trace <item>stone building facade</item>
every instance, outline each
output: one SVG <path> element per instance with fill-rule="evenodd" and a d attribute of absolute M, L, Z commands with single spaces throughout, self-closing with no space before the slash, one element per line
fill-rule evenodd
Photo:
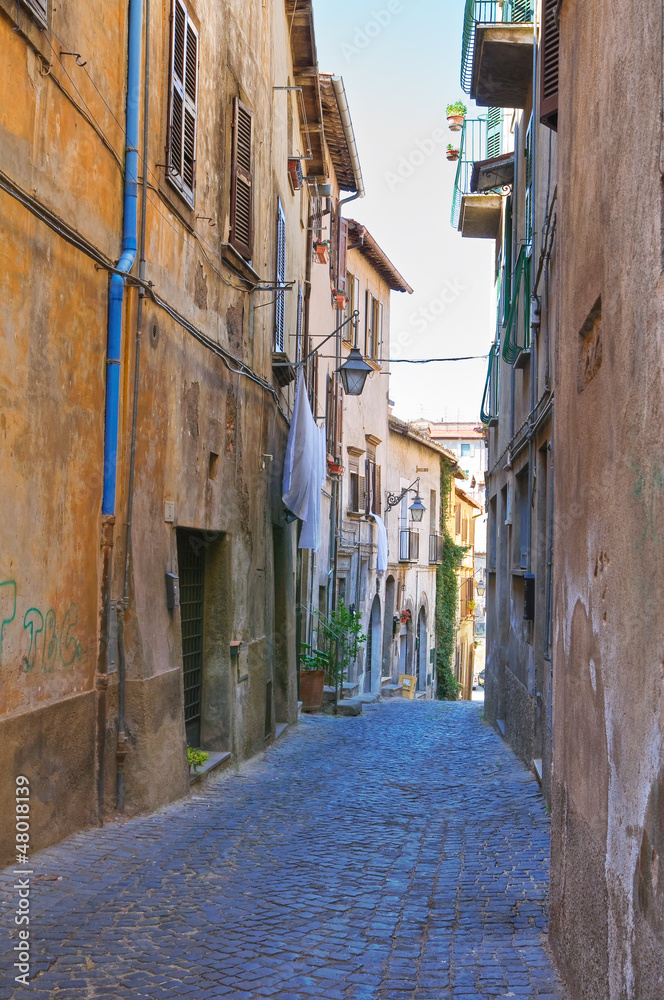
<path fill-rule="evenodd" d="M 495 240 L 496 324 L 481 415 L 488 439 L 486 581 L 486 714 L 522 759 L 536 770 L 549 800 L 552 753 L 552 671 L 553 399 L 556 316 L 556 114 L 542 109 L 541 68 L 544 54 L 543 11 L 541 4 L 470 4 L 462 53 L 462 79 L 479 109 L 465 125 L 470 143 L 477 156 L 457 173 L 454 220 L 463 236 Z"/>
<path fill-rule="evenodd" d="M 315 185 L 326 176 L 317 87 L 317 66 L 311 4 L 184 0 L 137 1 L 103 12 L 97 4 L 1 1 L 0 6 L 4 108 L 0 132 L 0 186 L 3 269 L 2 403 L 4 498 L 0 503 L 0 730 L 3 800 L 9 801 L 17 773 L 31 781 L 34 849 L 124 809 L 126 814 L 155 808 L 189 791 L 186 743 L 209 750 L 216 760 L 238 761 L 259 751 L 297 716 L 295 641 L 296 529 L 284 518 L 280 480 L 294 390 L 278 363 L 296 357 L 298 338 L 308 336 L 304 291 L 312 251 L 306 229 Z M 4 810 L 0 824 L 3 861 L 11 848 L 10 816 Z"/>
<path fill-rule="evenodd" d="M 559 228 L 558 281 L 559 329 L 556 366 L 555 601 L 553 628 L 555 742 L 552 795 L 552 942 L 576 1000 L 649 1000 L 664 992 L 664 734 L 661 605 L 663 578 L 662 384 L 663 314 L 662 158 L 661 87 L 663 67 L 661 12 L 633 1 L 608 7 L 592 2 L 559 4 Z M 620 142 L 627 115 L 630 121 L 630 149 Z"/>

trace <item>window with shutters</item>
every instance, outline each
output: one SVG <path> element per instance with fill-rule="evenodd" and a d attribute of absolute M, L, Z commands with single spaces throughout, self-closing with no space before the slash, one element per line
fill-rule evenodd
<path fill-rule="evenodd" d="M 172 12 L 171 73 L 167 164 L 169 180 L 190 205 L 194 204 L 197 120 L 197 95 L 199 52 L 199 37 L 182 0 L 174 0 Z"/>
<path fill-rule="evenodd" d="M 455 504 L 455 533 L 457 536 L 461 534 L 461 508 L 460 504 Z"/>
<path fill-rule="evenodd" d="M 348 230 L 348 221 L 341 217 L 337 217 L 335 229 L 334 268 L 334 273 L 335 289 L 340 292 L 347 292 L 347 280 L 346 276 L 347 260 Z"/>
<path fill-rule="evenodd" d="M 245 259 L 251 259 L 253 252 L 253 113 L 237 96 L 233 102 L 232 140 L 231 163 L 230 243 Z"/>
<path fill-rule="evenodd" d="M 361 515 L 365 513 L 366 503 L 366 482 L 365 477 L 360 475 L 358 464 L 351 464 L 350 469 L 349 494 L 348 512 L 351 513 Z"/>
<path fill-rule="evenodd" d="M 327 445 L 328 455 L 332 457 L 338 465 L 342 463 L 343 433 L 343 388 L 336 375 L 331 377 L 327 375 L 327 384 L 326 422 L 327 434 Z"/>
<path fill-rule="evenodd" d="M 382 508 L 381 501 L 382 484 L 381 481 L 381 467 L 376 464 L 375 455 L 366 459 L 365 464 L 365 482 L 366 486 L 365 505 L 365 514 L 375 513 L 380 517 Z"/>
<path fill-rule="evenodd" d="M 286 223 L 284 211 L 280 200 L 278 200 L 276 262 L 276 284 L 281 285 L 285 282 L 286 272 Z M 275 304 L 275 339 L 274 348 L 276 352 L 284 352 L 285 348 L 285 290 L 276 291 Z"/>
<path fill-rule="evenodd" d="M 360 309 L 360 283 L 358 278 L 347 270 L 346 275 L 346 293 L 348 298 L 344 320 L 350 320 L 354 311 Z M 355 341 L 353 322 L 348 322 L 343 331 L 343 339 L 348 343 L 353 344 Z"/>
<path fill-rule="evenodd" d="M 376 361 L 380 356 L 380 346 L 382 338 L 383 306 L 367 289 L 366 295 L 365 310 L 365 333 L 364 356 Z"/>
<path fill-rule="evenodd" d="M 37 18 L 41 22 L 45 25 L 47 24 L 48 10 L 48 0 L 24 0 L 25 5 Z"/>
<path fill-rule="evenodd" d="M 559 7 L 558 0 L 543 0 L 540 48 L 540 122 L 556 132 L 558 123 L 559 83 L 559 48 L 560 38 L 557 14 Z"/>

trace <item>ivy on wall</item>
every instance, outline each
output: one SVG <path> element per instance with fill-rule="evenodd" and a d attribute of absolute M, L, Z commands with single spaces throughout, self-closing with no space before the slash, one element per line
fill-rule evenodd
<path fill-rule="evenodd" d="M 457 700 L 461 686 L 454 676 L 452 668 L 455 646 L 457 623 L 458 581 L 457 573 L 468 548 L 456 544 L 448 529 L 448 519 L 453 512 L 454 478 L 452 468 L 447 461 L 443 461 L 441 471 L 440 496 L 440 529 L 443 535 L 443 556 L 441 564 L 437 568 L 436 611 L 435 615 L 436 637 L 436 661 L 437 697 L 442 700 Z"/>

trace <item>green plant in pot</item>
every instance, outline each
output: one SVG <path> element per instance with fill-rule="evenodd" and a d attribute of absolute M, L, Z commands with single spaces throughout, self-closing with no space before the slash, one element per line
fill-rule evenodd
<path fill-rule="evenodd" d="M 448 123 L 451 131 L 458 131 L 462 128 L 467 112 L 467 106 L 460 100 L 447 105 L 446 112 Z"/>
<path fill-rule="evenodd" d="M 305 643 L 301 643 L 299 692 L 303 711 L 308 712 L 320 711 L 322 707 L 323 692 L 326 674 L 329 668 L 329 652 L 313 647 Z"/>
<path fill-rule="evenodd" d="M 209 754 L 207 752 L 187 746 L 187 759 L 190 770 L 193 767 L 194 774 L 197 774 L 200 767 L 204 765 L 209 758 Z"/>
<path fill-rule="evenodd" d="M 459 148 L 452 147 L 452 144 L 448 144 L 446 151 L 446 155 L 447 159 L 453 162 L 458 160 L 460 153 Z"/>
<path fill-rule="evenodd" d="M 348 668 L 357 657 L 361 645 L 367 640 L 367 635 L 362 630 L 360 614 L 352 608 L 346 608 L 344 602 L 340 601 L 337 609 L 331 612 L 329 619 L 330 629 L 334 636 L 335 655 L 331 659 L 331 673 L 336 686 L 341 686 L 347 677 Z"/>

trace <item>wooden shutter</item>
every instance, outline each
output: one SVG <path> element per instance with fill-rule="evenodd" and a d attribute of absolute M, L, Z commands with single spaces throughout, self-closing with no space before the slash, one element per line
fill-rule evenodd
<path fill-rule="evenodd" d="M 338 291 L 346 291 L 347 282 L 346 278 L 347 260 L 348 228 L 348 222 L 345 218 L 338 217 L 337 223 L 336 242 L 336 265 L 335 286 Z"/>
<path fill-rule="evenodd" d="M 276 267 L 276 284 L 283 284 L 285 280 L 286 256 L 286 234 L 285 215 L 279 199 L 278 203 L 277 226 Z M 276 352 L 284 352 L 285 348 L 285 291 L 276 291 L 275 304 L 275 344 L 274 348 Z"/>
<path fill-rule="evenodd" d="M 365 294 L 365 330 L 364 357 L 371 356 L 371 347 L 373 336 L 373 299 L 368 289 Z"/>
<path fill-rule="evenodd" d="M 296 333 L 296 360 L 300 362 L 302 355 L 302 330 L 303 308 L 303 299 L 302 284 L 298 280 L 297 320 Z"/>
<path fill-rule="evenodd" d="M 374 502 L 376 482 L 375 477 L 375 462 L 370 458 L 366 458 L 365 463 L 366 489 L 366 501 L 364 511 L 365 515 L 374 511 Z"/>
<path fill-rule="evenodd" d="M 198 33 L 190 20 L 185 5 L 179 0 L 174 0 L 172 18 L 171 73 L 170 103 L 167 160 L 169 178 L 191 205 L 194 200 L 197 120 L 198 44 Z"/>
<path fill-rule="evenodd" d="M 327 444 L 327 452 L 329 456 L 334 456 L 334 430 L 333 426 L 335 411 L 333 389 L 333 380 L 328 373 L 326 376 L 326 412 L 325 416 L 326 422 Z"/>
<path fill-rule="evenodd" d="M 335 392 L 335 413 L 334 436 L 335 451 L 334 452 L 335 458 L 341 461 L 343 452 L 343 389 L 341 383 L 335 378 L 334 382 Z"/>
<path fill-rule="evenodd" d="M 253 114 L 236 96 L 233 106 L 231 176 L 230 235 L 230 243 L 244 258 L 251 259 L 253 250 Z"/>
<path fill-rule="evenodd" d="M 534 128 L 534 115 L 531 115 L 526 133 L 524 153 L 525 163 L 525 201 L 524 205 L 525 227 L 525 238 L 527 243 L 531 243 L 533 238 L 533 166 Z"/>
<path fill-rule="evenodd" d="M 364 476 L 358 476 L 358 491 L 357 512 L 363 513 L 366 508 L 366 480 Z"/>
<path fill-rule="evenodd" d="M 512 9 L 512 22 L 529 23 L 533 20 L 532 6 L 533 0 L 513 0 Z"/>
<path fill-rule="evenodd" d="M 381 466 L 375 466 L 375 486 L 374 505 L 373 512 L 380 516 L 382 512 L 382 487 Z"/>
<path fill-rule="evenodd" d="M 486 158 L 493 158 L 499 156 L 502 151 L 502 138 L 503 110 L 500 108 L 489 108 L 487 116 L 487 139 Z"/>
<path fill-rule="evenodd" d="M 461 508 L 458 503 L 455 508 L 455 533 L 457 536 L 461 534 Z"/>
<path fill-rule="evenodd" d="M 45 25 L 47 22 L 48 0 L 26 0 L 27 5 Z"/>
<path fill-rule="evenodd" d="M 540 122 L 553 130 L 557 131 L 558 113 L 559 71 L 559 27 L 556 20 L 557 0 L 543 0 L 540 51 Z"/>

